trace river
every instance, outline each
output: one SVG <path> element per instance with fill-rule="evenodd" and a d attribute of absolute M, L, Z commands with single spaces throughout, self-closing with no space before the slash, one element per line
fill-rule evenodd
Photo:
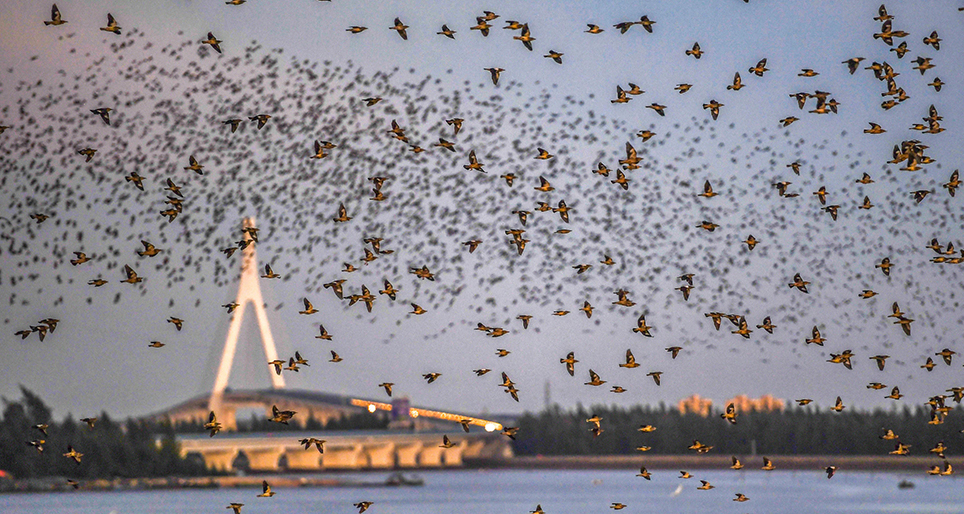
<path fill-rule="evenodd" d="M 52 513 L 65 514 L 154 514 L 223 513 L 230 502 L 243 503 L 242 514 L 265 513 L 356 513 L 353 503 L 371 501 L 370 514 L 526 514 L 541 505 L 546 514 L 580 514 L 609 512 L 614 501 L 626 505 L 622 512 L 696 513 L 759 512 L 800 513 L 855 512 L 964 513 L 964 486 L 956 476 L 944 477 L 902 473 L 839 472 L 830 480 L 821 472 L 693 470 L 691 479 L 680 479 L 678 471 L 654 470 L 651 482 L 635 476 L 634 472 L 623 470 L 446 470 L 419 473 L 426 485 L 419 487 L 280 488 L 274 498 L 257 498 L 261 488 L 177 489 L 173 490 L 0 494 L 0 511 L 4 514 Z M 379 481 L 383 474 L 365 473 L 364 481 Z M 900 489 L 897 484 L 905 479 L 914 483 L 916 487 Z M 715 486 L 710 490 L 697 490 L 702 479 Z M 750 499 L 742 503 L 732 501 L 739 492 Z"/>

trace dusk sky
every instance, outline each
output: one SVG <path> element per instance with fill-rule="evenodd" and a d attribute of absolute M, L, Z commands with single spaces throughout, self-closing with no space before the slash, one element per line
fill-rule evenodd
<path fill-rule="evenodd" d="M 910 33 L 890 46 L 876 38 L 879 2 L 716 0 L 709 2 L 498 2 L 251 0 L 236 7 L 220 1 L 58 1 L 66 25 L 50 26 L 50 2 L 11 0 L 0 6 L 0 124 L 11 127 L 0 135 L 0 298 L 5 306 L 0 317 L 0 396 L 16 398 L 21 383 L 54 407 L 56 415 L 144 415 L 211 390 L 230 318 L 222 306 L 235 298 L 240 260 L 221 253 L 241 237 L 241 218 L 257 217 L 259 259 L 284 277 L 260 280 L 279 355 L 302 354 L 312 365 L 284 375 L 289 387 L 387 400 L 378 383 L 389 381 L 416 405 L 469 413 L 539 411 L 547 386 L 559 405 L 674 403 L 694 393 L 721 403 L 738 394 L 810 399 L 825 410 L 839 394 L 851 408 L 914 406 L 962 382 L 959 355 L 948 368 L 935 353 L 946 347 L 960 352 L 962 264 L 932 262 L 931 240 L 963 248 L 962 197 L 942 187 L 964 159 L 961 145 L 964 15 L 956 2 L 903 2 L 887 5 L 894 29 Z M 251 311 L 247 312 L 230 386 L 266 389 L 269 372 Z M 894 145 L 917 139 L 932 162 L 910 172 L 890 162 Z M 908 98 L 885 111 L 887 85 L 865 67 L 887 61 Z M 815 97 L 800 110 L 792 94 L 821 91 L 840 102 L 837 114 L 815 114 Z M 171 223 L 161 217 L 169 178 L 184 189 L 183 212 Z M 628 142 L 639 152 L 641 169 L 625 170 L 628 189 L 612 183 Z M 709 312 L 743 315 L 753 333 L 745 340 L 727 319 L 715 330 Z M 506 26 L 507 19 L 527 23 L 535 40 L 530 53 Z M 364 284 L 378 297 L 371 312 L 346 300 Z M 16 336 L 47 317 L 61 320 L 53 334 Z M 913 322 L 909 337 L 888 316 L 895 301 Z M 497 13 L 488 38 L 470 28 L 485 10 Z M 942 133 L 913 131 L 934 105 Z M 383 256 L 363 264 L 367 237 L 382 237 Z M 655 22 L 652 34 L 636 24 L 624 35 L 613 25 L 645 16 Z M 519 404 L 498 388 L 503 370 L 519 385 Z M 561 199 L 572 209 L 568 224 L 557 213 L 535 211 L 539 201 L 556 208 Z M 505 231 L 524 228 L 529 244 L 520 256 Z M 373 176 L 386 176 L 384 202 L 370 201 Z M 315 139 L 337 144 L 326 159 L 311 159 Z M 826 360 L 846 349 L 855 353 L 852 371 Z M 625 103 L 611 103 L 631 82 L 646 92 Z M 835 222 L 814 194 L 822 185 L 839 215 Z M 677 289 L 683 273 L 696 275 L 687 301 Z M 558 361 L 572 350 L 579 361 L 573 378 Z M 464 169 L 471 149 L 485 165 L 486 174 Z M 156 257 L 138 257 L 142 239 L 165 251 Z M 640 313 L 653 328 L 651 338 L 632 332 Z M 344 277 L 345 301 L 321 285 Z M 407 131 L 409 144 L 390 138 L 392 119 Z M 399 291 L 396 302 L 377 292 L 387 278 Z M 125 263 L 146 281 L 121 285 Z M 808 294 L 788 286 L 797 272 L 810 283 Z M 110 12 L 122 28 L 121 36 L 102 31 Z M 409 26 L 407 41 L 390 29 L 396 16 Z M 823 347 L 805 343 L 815 325 L 827 340 Z M 221 41 L 221 55 L 201 43 L 210 31 Z M 425 265 L 437 275 L 431 283 L 408 271 Z M 499 338 L 474 329 L 478 323 L 510 331 Z M 184 170 L 193 154 L 205 167 L 203 176 Z M 701 106 L 713 100 L 723 104 L 717 121 Z M 782 198 L 773 185 L 783 180 L 798 198 Z M 222 122 L 235 116 L 246 122 L 235 135 Z M 89 110 L 112 107 L 110 127 Z M 133 171 L 144 177 L 144 192 L 124 179 Z M 936 66 L 922 74 L 913 68 L 920 55 Z M 272 115 L 260 132 L 248 118 L 257 114 Z M 619 368 L 630 348 L 641 367 Z M 760 78 L 748 70 L 764 57 L 768 71 Z M 939 51 L 921 41 L 934 31 L 941 37 Z M 440 137 L 456 143 L 454 154 L 433 145 Z M 893 385 L 907 396 L 898 402 L 883 398 Z M 612 305 L 623 288 L 635 306 Z M 92 260 L 73 267 L 68 261 L 80 250 Z M 707 179 L 720 196 L 698 198 Z M 777 328 L 770 334 L 756 327 L 768 315 Z M 305 297 L 321 312 L 299 316 Z M 590 367 L 608 383 L 588 387 Z M 853 76 L 842 61 L 865 57 Z M 505 68 L 496 86 L 484 68 Z M 893 265 L 887 277 L 875 266 L 888 256 Z M 685 54 L 696 41 L 704 53 L 699 60 Z M 339 203 L 354 219 L 335 223 Z M 444 23 L 456 32 L 454 41 L 437 34 Z M 543 57 L 551 50 L 564 53 L 562 65 Z M 444 119 L 465 119 L 457 136 Z M 592 172 L 600 161 L 612 171 L 607 178 Z M 556 190 L 534 191 L 542 175 Z M 696 228 L 704 219 L 720 225 L 712 232 Z M 890 355 L 883 372 L 869 358 Z M 761 241 L 752 251 L 742 242 L 751 234 Z M 596 308 L 589 320 L 580 309 L 587 300 Z M 184 319 L 183 331 L 165 321 L 172 316 Z M 334 340 L 317 340 L 319 322 Z M 745 87 L 728 91 L 738 71 Z M 932 372 L 920 368 L 930 356 L 938 363 Z M 89 164 L 77 151 L 98 149 Z M 523 228 L 516 210 L 532 210 Z M 864 134 L 872 121 L 887 132 Z M 51 216 L 40 225 L 28 216 L 40 213 Z M 906 40 L 906 56 L 889 51 Z M 597 24 L 605 32 L 588 35 L 587 24 Z M 645 374 L 662 370 L 661 386 Z M 462 243 L 483 240 L 473 254 Z M 420 375 L 443 373 L 432 385 Z M 516 316 L 532 315 L 527 331 Z M 645 107 L 664 104 L 665 117 Z M 663 349 L 683 347 L 675 360 Z M 410 315 L 412 302 L 429 312 Z M 555 157 L 538 161 L 538 147 Z M 327 363 L 333 349 L 345 360 Z M 856 184 L 865 172 L 875 183 Z M 874 208 L 858 209 L 867 196 Z M 929 191 L 919 203 L 912 192 Z M 515 174 L 511 187 L 500 175 Z"/>

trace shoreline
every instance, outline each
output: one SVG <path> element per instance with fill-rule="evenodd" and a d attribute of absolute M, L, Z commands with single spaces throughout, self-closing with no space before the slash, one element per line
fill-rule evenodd
<path fill-rule="evenodd" d="M 654 455 L 632 455 L 590 456 L 518 456 L 503 461 L 472 461 L 470 467 L 505 469 L 638 469 L 643 464 L 649 469 L 729 469 L 732 463 L 730 455 L 668 455 L 664 454 Z M 932 466 L 942 464 L 943 460 L 935 456 L 850 455 L 767 455 L 777 470 L 823 470 L 832 464 L 843 470 L 876 471 L 886 472 L 917 471 L 924 472 Z M 735 455 L 744 466 L 743 471 L 759 471 L 762 464 L 763 455 Z M 951 459 L 952 466 L 958 464 Z"/>
<path fill-rule="evenodd" d="M 191 477 L 165 477 L 124 479 L 120 478 L 83 481 L 79 491 L 118 491 L 208 488 L 229 488 L 260 487 L 262 480 L 270 480 L 273 488 L 314 487 L 357 487 L 362 488 L 412 486 L 422 485 L 418 472 L 454 470 L 638 470 L 642 464 L 651 470 L 727 470 L 732 463 L 729 455 L 689 455 L 537 456 L 519 456 L 508 459 L 467 459 L 462 467 L 349 470 L 332 469 L 313 472 L 302 472 L 283 470 L 276 472 L 258 472 L 242 475 L 222 475 Z M 823 471 L 828 465 L 838 466 L 839 472 L 866 471 L 887 473 L 908 472 L 917 473 L 926 478 L 926 470 L 943 462 L 937 456 L 827 455 L 768 455 L 777 471 Z M 0 480 L 0 493 L 71 492 L 76 489 L 67 484 L 65 477 L 46 477 L 32 479 Z M 761 472 L 762 456 L 736 455 L 744 465 L 743 472 Z M 376 473 L 389 473 L 389 478 L 380 480 L 366 480 L 362 478 L 345 478 L 346 474 L 363 476 Z"/>

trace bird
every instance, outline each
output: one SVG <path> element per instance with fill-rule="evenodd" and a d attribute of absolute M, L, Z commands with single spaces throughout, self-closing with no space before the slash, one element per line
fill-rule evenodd
<path fill-rule="evenodd" d="M 550 49 L 548 54 L 544 55 L 545 58 L 550 58 L 558 64 L 562 64 L 562 58 L 564 54 Z"/>
<path fill-rule="evenodd" d="M 181 330 L 183 324 L 183 320 L 179 318 L 171 316 L 166 321 L 173 324 L 179 332 Z"/>
<path fill-rule="evenodd" d="M 303 311 L 299 311 L 299 314 L 306 315 L 314 314 L 318 312 L 318 310 L 314 308 L 311 302 L 307 298 L 303 298 L 303 301 L 305 308 Z"/>
<path fill-rule="evenodd" d="M 423 378 L 426 379 L 428 384 L 430 384 L 437 380 L 441 375 L 441 373 L 437 373 L 433 372 L 432 373 L 422 374 Z"/>
<path fill-rule="evenodd" d="M 599 375 L 591 369 L 589 369 L 590 381 L 584 384 L 585 385 L 595 386 L 599 386 L 607 382 L 600 379 Z"/>
<path fill-rule="evenodd" d="M 736 424 L 736 411 L 735 406 L 732 402 L 727 405 L 724 413 L 722 413 L 720 417 L 726 420 L 732 424 Z"/>
<path fill-rule="evenodd" d="M 744 466 L 736 456 L 732 456 L 731 459 L 732 460 L 732 464 L 729 468 L 736 470 L 742 469 Z"/>
<path fill-rule="evenodd" d="M 403 24 L 397 16 L 394 20 L 394 25 L 388 29 L 395 30 L 403 40 L 407 40 L 408 38 L 406 29 L 410 27 Z"/>
<path fill-rule="evenodd" d="M 837 396 L 835 403 L 833 407 L 830 409 L 836 412 L 841 412 L 845 407 L 840 396 Z"/>
<path fill-rule="evenodd" d="M 353 503 L 353 506 L 359 509 L 359 510 L 358 514 L 361 514 L 367 510 L 373 503 L 374 502 L 368 501 L 362 501 L 357 503 Z"/>
<path fill-rule="evenodd" d="M 77 451 L 70 445 L 67 445 L 67 452 L 62 455 L 68 458 L 74 460 L 77 465 L 81 465 L 81 459 L 84 454 Z"/>
<path fill-rule="evenodd" d="M 710 102 L 702 105 L 704 109 L 709 109 L 711 113 L 713 120 L 717 120 L 720 111 L 720 107 L 724 106 L 724 104 L 720 103 L 715 100 L 710 100 Z"/>
<path fill-rule="evenodd" d="M 270 266 L 270 264 L 265 264 L 264 274 L 259 277 L 263 278 L 272 279 L 281 277 L 281 275 L 274 272 Z"/>
<path fill-rule="evenodd" d="M 262 484 L 262 488 L 263 490 L 262 494 L 257 495 L 257 497 L 271 497 L 275 495 L 276 493 L 272 491 L 269 485 L 266 480 L 263 480 Z"/>
<path fill-rule="evenodd" d="M 703 187 L 703 192 L 696 195 L 700 197 L 711 198 L 719 195 L 713 189 L 712 185 L 710 184 L 709 180 L 705 180 Z"/>
<path fill-rule="evenodd" d="M 484 173 L 483 164 L 478 161 L 473 149 L 469 154 L 469 160 L 470 164 L 467 165 L 463 165 L 463 168 L 467 170 L 475 170 Z"/>
<path fill-rule="evenodd" d="M 101 117 L 105 124 L 110 125 L 110 117 L 109 113 L 114 109 L 106 107 L 102 107 L 100 108 L 90 110 L 91 113 L 96 114 Z"/>
<path fill-rule="evenodd" d="M 640 18 L 640 21 L 636 23 L 642 26 L 648 33 L 652 33 L 653 29 L 652 26 L 657 22 L 649 20 L 648 16 L 645 15 Z"/>
<path fill-rule="evenodd" d="M 218 39 L 214 36 L 212 32 L 208 32 L 207 39 L 201 41 L 202 44 L 208 44 L 216 51 L 220 54 L 222 51 L 220 45 L 223 41 Z"/>
<path fill-rule="evenodd" d="M 203 425 L 205 429 L 210 431 L 209 437 L 212 437 L 220 431 L 222 427 L 222 424 L 218 422 L 216 417 L 214 411 L 211 411 L 209 415 L 208 422 Z"/>
<path fill-rule="evenodd" d="M 447 449 L 456 446 L 456 444 L 451 442 L 447 436 L 448 435 L 443 435 L 443 441 L 441 445 L 439 445 L 439 447 Z"/>
<path fill-rule="evenodd" d="M 116 35 L 121 35 L 121 27 L 119 27 L 116 21 L 112 15 L 108 12 L 108 25 L 105 27 L 101 27 L 99 30 L 113 33 Z"/>
<path fill-rule="evenodd" d="M 128 265 L 125 264 L 124 270 L 127 278 L 119 282 L 134 284 L 138 283 L 143 282 L 143 278 L 138 276 L 136 272 Z"/>
<path fill-rule="evenodd" d="M 855 73 L 859 66 L 861 61 L 866 59 L 862 57 L 854 57 L 842 62 L 844 64 L 846 64 L 851 75 Z"/>
<path fill-rule="evenodd" d="M 353 218 L 347 215 L 347 210 L 342 202 L 339 207 L 338 214 L 333 220 L 334 222 L 339 223 L 350 221 Z"/>
<path fill-rule="evenodd" d="M 230 503 L 226 508 L 234 510 L 234 514 L 240 514 L 241 509 L 244 505 L 245 504 L 237 503 Z"/>
<path fill-rule="evenodd" d="M 660 384 L 660 379 L 662 372 L 660 371 L 655 371 L 647 373 L 647 377 L 648 376 L 652 377 L 656 385 L 659 386 Z"/>
<path fill-rule="evenodd" d="M 70 260 L 71 265 L 76 266 L 90 261 L 90 258 L 83 252 L 73 252 L 76 258 Z"/>
<path fill-rule="evenodd" d="M 454 31 L 448 28 L 446 24 L 442 24 L 441 31 L 436 33 L 438 35 L 442 35 L 447 37 L 451 39 L 455 39 L 455 35 L 456 31 Z"/>
<path fill-rule="evenodd" d="M 62 16 L 56 4 L 53 4 L 51 11 L 51 20 L 45 20 L 44 23 L 45 26 L 49 26 L 51 25 L 56 26 L 61 25 L 67 23 L 67 21 L 62 19 Z"/>
<path fill-rule="evenodd" d="M 531 42 L 535 40 L 535 38 L 531 36 L 530 30 L 527 23 L 524 23 L 519 36 L 513 36 L 513 39 L 521 41 L 528 50 L 532 52 L 533 48 Z"/>
<path fill-rule="evenodd" d="M 611 101 L 611 103 L 616 104 L 628 103 L 632 99 L 628 96 L 627 92 L 617 85 L 616 90 L 616 99 Z"/>
<path fill-rule="evenodd" d="M 801 276 L 800 273 L 796 273 L 793 278 L 794 282 L 790 283 L 789 287 L 793 288 L 795 287 L 799 290 L 805 293 L 809 293 L 809 292 L 806 286 L 811 283 L 808 281 L 804 281 Z"/>
<path fill-rule="evenodd" d="M 884 370 L 886 359 L 890 357 L 889 355 L 877 355 L 870 357 L 871 360 L 875 360 L 878 368 L 881 372 Z"/>
<path fill-rule="evenodd" d="M 943 348 L 940 352 L 933 354 L 936 356 L 941 356 L 946 365 L 950 366 L 952 362 L 952 357 L 957 353 L 947 348 Z"/>
<path fill-rule="evenodd" d="M 815 324 L 812 329 L 812 337 L 806 340 L 806 344 L 815 344 L 819 346 L 823 346 L 823 343 L 827 340 L 822 337 L 819 329 Z"/>
<path fill-rule="evenodd" d="M 378 387 L 382 387 L 385 391 L 388 396 L 391 397 L 392 395 L 392 388 L 394 384 L 395 383 L 388 382 L 385 382 L 378 384 Z"/>
<path fill-rule="evenodd" d="M 650 331 L 653 327 L 646 325 L 645 315 L 641 314 L 637 320 L 637 326 L 632 329 L 633 332 L 639 333 L 645 336 L 649 337 L 653 337 Z"/>
<path fill-rule="evenodd" d="M 283 411 L 279 410 L 276 405 L 272 405 L 272 416 L 267 420 L 287 425 L 289 420 L 296 414 L 296 412 L 287 410 Z"/>
<path fill-rule="evenodd" d="M 647 480 L 651 480 L 651 473 L 647 470 L 645 466 L 641 466 L 640 471 L 636 476 L 641 477 Z"/>
<path fill-rule="evenodd" d="M 258 130 L 262 129 L 271 117 L 270 115 L 266 114 L 259 114 L 254 116 L 249 117 L 249 121 L 257 121 L 258 124 L 257 127 Z"/>
<path fill-rule="evenodd" d="M 627 349 L 625 357 L 626 361 L 625 363 L 619 364 L 619 367 L 628 368 L 635 368 L 640 366 L 636 361 L 632 353 L 631 349 Z"/>
<path fill-rule="evenodd" d="M 759 77 L 762 77 L 765 72 L 770 70 L 766 68 L 767 60 L 766 58 L 762 58 L 754 67 L 749 68 L 749 72 L 753 73 Z"/>
<path fill-rule="evenodd" d="M 566 364 L 566 368 L 570 376 L 574 376 L 574 363 L 580 362 L 574 358 L 574 352 L 569 352 L 565 359 L 560 359 L 560 363 Z"/>
<path fill-rule="evenodd" d="M 494 85 L 498 85 L 499 80 L 501 72 L 505 71 L 504 69 L 496 67 L 490 68 L 484 68 L 485 71 L 489 71 L 492 81 Z"/>
<path fill-rule="evenodd" d="M 776 469 L 772 462 L 769 458 L 765 457 L 763 457 L 763 466 L 760 468 L 765 471 L 771 471 L 775 469 Z"/>

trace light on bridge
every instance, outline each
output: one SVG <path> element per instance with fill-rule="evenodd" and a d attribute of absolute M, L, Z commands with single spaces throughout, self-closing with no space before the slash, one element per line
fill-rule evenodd
<path fill-rule="evenodd" d="M 377 409 L 376 405 L 372 404 L 369 404 L 367 408 L 367 410 L 371 413 L 375 413 Z"/>

